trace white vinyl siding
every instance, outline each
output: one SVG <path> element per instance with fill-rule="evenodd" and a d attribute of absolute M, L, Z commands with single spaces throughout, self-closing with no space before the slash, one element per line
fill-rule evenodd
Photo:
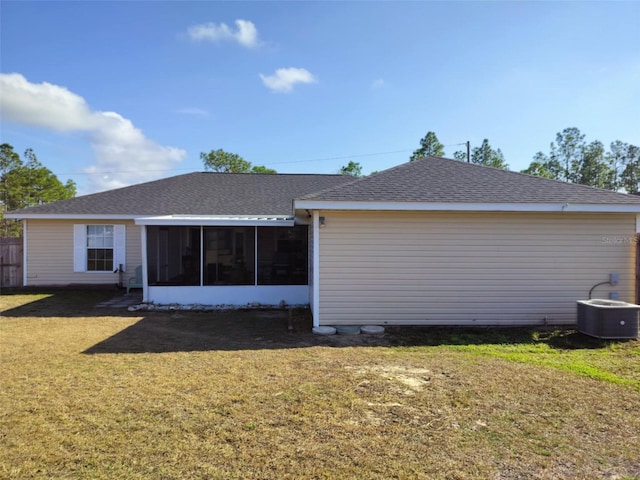
<path fill-rule="evenodd" d="M 117 226 L 114 230 L 114 241 L 117 246 L 113 265 L 123 264 L 128 272 L 133 272 L 135 267 L 142 264 L 140 227 L 129 221 L 116 220 L 112 221 L 104 220 L 80 224 L 72 220 L 41 220 L 33 219 L 28 221 L 26 279 L 28 285 L 110 284 L 118 283 L 118 275 L 111 272 L 86 272 L 86 225 L 90 224 L 103 225 L 107 224 Z M 84 256 L 78 254 L 84 250 Z"/>
<path fill-rule="evenodd" d="M 635 239 L 635 214 L 582 214 L 426 212 L 351 212 L 321 211 L 327 223 L 320 231 L 320 323 L 324 325 L 341 324 L 418 324 L 513 325 L 575 322 L 576 300 L 585 299 L 593 285 L 608 280 L 611 272 L 619 272 L 620 282 L 615 288 L 605 284 L 594 291 L 594 297 L 608 297 L 610 291 L 618 292 L 620 300 L 635 302 L 635 241 L 611 242 L 607 238 Z"/>

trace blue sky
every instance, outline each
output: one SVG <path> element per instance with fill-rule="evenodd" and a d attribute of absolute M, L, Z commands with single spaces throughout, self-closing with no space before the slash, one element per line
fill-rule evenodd
<path fill-rule="evenodd" d="M 198 154 L 220 148 L 283 173 L 335 173 L 351 159 L 360 163 L 365 173 L 404 163 L 427 131 L 435 131 L 450 157 L 467 139 L 476 147 L 486 138 L 503 152 L 512 170 L 526 169 L 536 151 L 547 152 L 558 131 L 576 126 L 592 141 L 640 143 L 640 2 L 33 2 L 1 1 L 0 93 L 0 141 L 12 144 L 19 153 L 32 147 L 40 160 L 64 181 L 70 178 L 86 193 L 204 169 Z"/>

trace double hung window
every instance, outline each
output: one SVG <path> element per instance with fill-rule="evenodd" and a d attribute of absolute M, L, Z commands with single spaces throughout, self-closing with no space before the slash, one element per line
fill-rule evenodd
<path fill-rule="evenodd" d="M 114 266 L 113 262 L 114 258 L 114 229 L 113 225 L 86 225 L 87 233 L 86 237 L 87 243 L 87 271 L 114 271 Z"/>
<path fill-rule="evenodd" d="M 126 272 L 126 226 L 121 224 L 74 224 L 73 229 L 73 241 L 74 251 L 73 266 L 74 272 L 112 273 L 121 266 Z"/>

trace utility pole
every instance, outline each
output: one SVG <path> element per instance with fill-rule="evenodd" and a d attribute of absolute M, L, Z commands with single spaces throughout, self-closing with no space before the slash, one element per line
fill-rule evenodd
<path fill-rule="evenodd" d="M 468 141 L 466 142 L 467 154 L 467 163 L 470 163 L 470 141 Z"/>

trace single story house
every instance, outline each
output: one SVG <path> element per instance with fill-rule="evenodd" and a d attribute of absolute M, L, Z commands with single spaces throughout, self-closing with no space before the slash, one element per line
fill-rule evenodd
<path fill-rule="evenodd" d="M 597 297 L 636 302 L 638 293 L 638 241 L 640 230 L 640 197 L 577 185 L 436 157 L 427 157 L 363 178 L 333 175 L 193 173 L 10 212 L 6 217 L 24 220 L 24 285 L 114 284 L 120 264 L 130 277 L 137 266 L 142 266 L 144 301 L 162 304 L 310 304 L 315 325 L 362 324 L 395 325 L 510 325 L 571 324 L 576 322 L 576 300 Z"/>

